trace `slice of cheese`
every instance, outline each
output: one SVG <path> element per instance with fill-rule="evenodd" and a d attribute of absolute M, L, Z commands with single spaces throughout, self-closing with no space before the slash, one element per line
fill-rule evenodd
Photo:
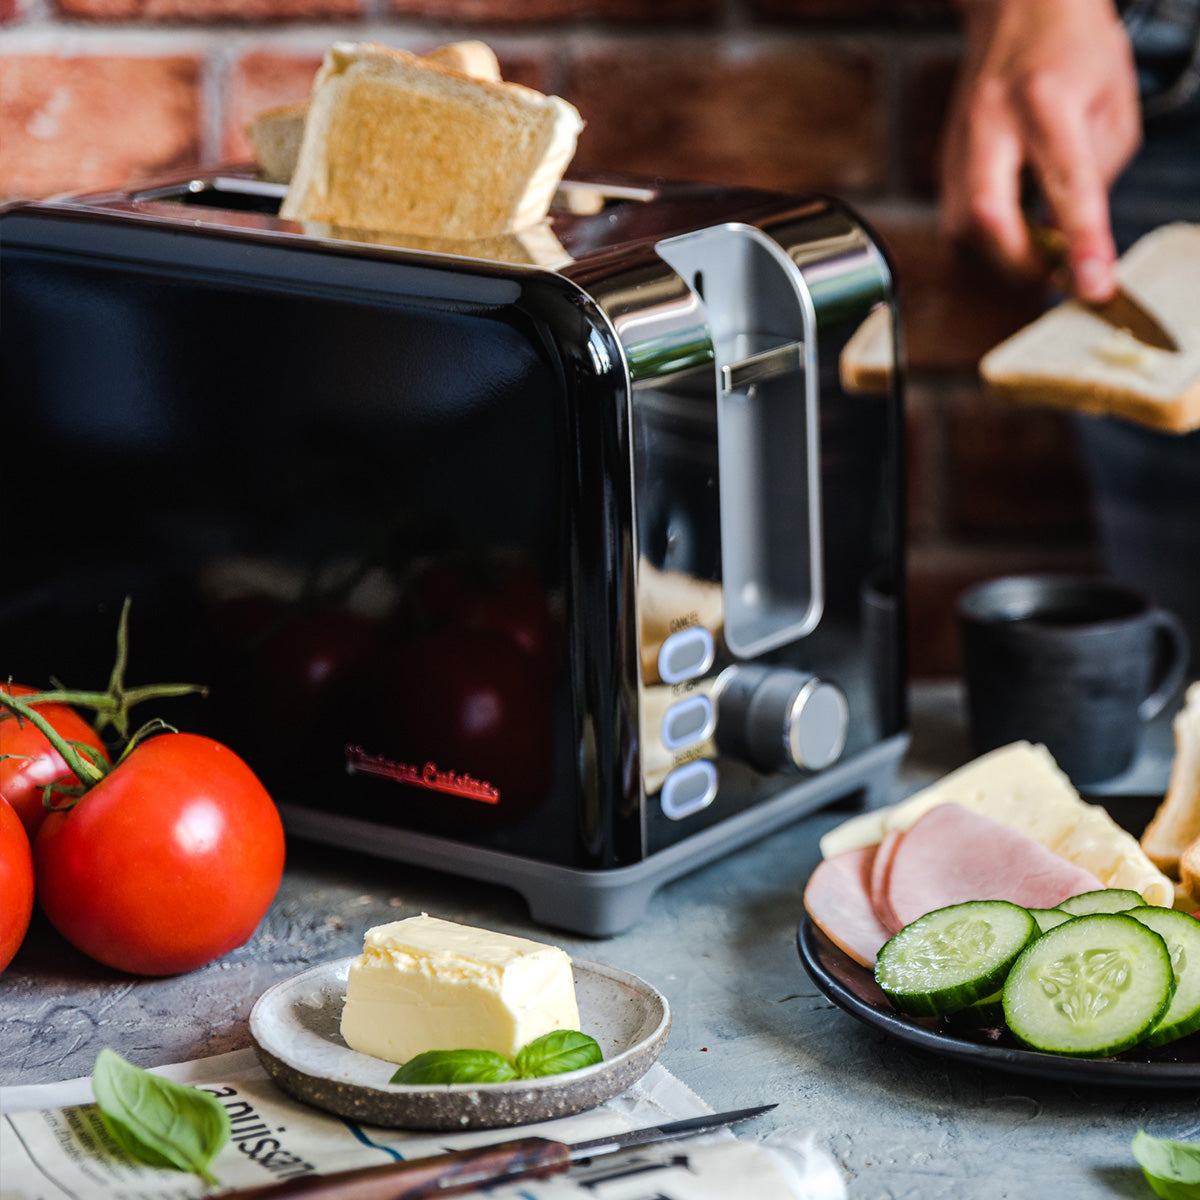
<path fill-rule="evenodd" d="M 561 948 L 423 915 L 371 928 L 365 936 L 363 953 L 351 964 L 341 1024 L 342 1037 L 352 1049 L 398 1064 L 428 1050 L 483 1049 L 511 1057 L 532 1040 L 556 1029 L 580 1029 L 570 958 Z"/>
<path fill-rule="evenodd" d="M 1172 906 L 1176 894 L 1173 884 L 1148 858 L 1135 837 L 1119 827 L 1103 807 L 1085 803 L 1045 747 L 1022 741 L 994 750 L 952 772 L 900 803 L 861 814 L 829 831 L 819 842 L 824 857 L 880 842 L 889 830 L 907 830 L 918 818 L 936 806 L 950 801 L 1016 829 L 1058 855 L 1091 872 L 1107 886 L 1135 889 L 1150 904 Z"/>

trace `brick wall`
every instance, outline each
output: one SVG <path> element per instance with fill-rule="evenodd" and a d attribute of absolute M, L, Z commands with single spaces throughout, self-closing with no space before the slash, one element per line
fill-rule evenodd
<path fill-rule="evenodd" d="M 577 164 L 841 195 L 871 220 L 896 261 L 905 314 L 909 369 L 908 407 L 911 648 L 914 677 L 943 676 L 958 667 L 953 596 L 971 580 L 1014 569 L 1090 567 L 1095 562 L 1089 497 L 1071 424 L 1054 412 L 1004 406 L 985 395 L 974 378 L 979 354 L 1036 312 L 1038 296 L 1006 286 L 938 238 L 933 184 L 936 139 L 960 44 L 949 0 L 0 0 L 0 199 L 98 187 L 247 154 L 243 125 L 262 107 L 304 96 L 324 49 L 334 38 L 371 39 L 418 51 L 469 35 L 492 43 L 507 77 L 572 99 L 589 123 L 578 145 Z"/>

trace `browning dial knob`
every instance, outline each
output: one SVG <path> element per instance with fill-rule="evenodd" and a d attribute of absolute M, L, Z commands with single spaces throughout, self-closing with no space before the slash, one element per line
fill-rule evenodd
<path fill-rule="evenodd" d="M 761 770 L 771 771 L 790 766 L 817 772 L 837 761 L 844 749 L 848 728 L 849 707 L 842 689 L 811 674 L 791 668 L 749 665 L 730 667 L 719 680 L 716 692 L 718 717 L 717 740 L 722 751 L 742 757 Z"/>

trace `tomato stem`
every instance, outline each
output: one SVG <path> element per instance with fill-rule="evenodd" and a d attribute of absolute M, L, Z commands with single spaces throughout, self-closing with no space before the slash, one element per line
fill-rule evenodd
<path fill-rule="evenodd" d="M 30 704 L 23 698 L 14 696 L 0 688 L 0 705 L 33 724 L 47 739 L 74 775 L 87 787 L 93 786 L 104 778 L 104 772 L 81 753 L 38 712 L 34 704 Z"/>

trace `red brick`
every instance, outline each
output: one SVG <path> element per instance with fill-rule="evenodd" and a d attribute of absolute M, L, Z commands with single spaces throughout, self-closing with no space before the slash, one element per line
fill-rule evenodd
<path fill-rule="evenodd" d="M 902 212 L 865 203 L 862 207 L 894 261 L 903 315 L 907 358 L 910 368 L 937 371 L 974 371 L 982 354 L 1041 312 L 1045 299 L 1039 286 L 1014 283 L 1003 278 L 978 257 L 950 243 L 938 231 L 936 213 L 932 207 L 908 208 Z"/>
<path fill-rule="evenodd" d="M 0 57 L 0 195 L 10 198 L 42 196 L 60 191 L 109 187 L 164 170 L 196 165 L 199 145 L 199 64 L 191 57 L 138 58 L 132 57 L 57 57 L 32 55 Z"/>
<path fill-rule="evenodd" d="M 879 186 L 883 161 L 876 63 L 869 55 L 836 40 L 819 44 L 787 40 L 715 43 L 700 37 L 679 35 L 670 40 L 640 39 L 587 46 L 569 67 L 565 96 L 576 103 L 588 124 L 581 137 L 575 164 L 582 169 L 604 169 L 802 190 L 852 190 Z"/>
<path fill-rule="evenodd" d="M 202 22 L 216 20 L 263 21 L 332 18 L 341 18 L 362 15 L 364 0 L 56 0 L 62 16 L 92 20 L 121 20 Z"/>
<path fill-rule="evenodd" d="M 307 98 L 310 92 L 313 78 L 321 62 L 321 55 L 295 56 L 264 50 L 249 53 L 237 62 L 230 76 L 224 109 L 225 123 L 222 139 L 222 157 L 231 161 L 252 159 L 252 150 L 245 133 L 246 126 L 258 113 L 275 106 Z"/>
<path fill-rule="evenodd" d="M 389 0 L 389 10 L 393 15 L 448 22 L 530 25 L 572 19 L 584 14 L 587 0 L 522 0 L 519 4 L 512 0 Z"/>
<path fill-rule="evenodd" d="M 919 379 L 909 378 L 905 396 L 905 424 L 906 526 L 910 538 L 932 536 L 941 530 L 941 499 L 943 488 L 943 417 L 942 388 Z"/>
<path fill-rule="evenodd" d="M 938 159 L 945 118 L 959 62 L 956 54 L 938 55 L 917 65 L 908 84 L 906 103 L 906 119 L 901 133 L 903 162 L 909 187 L 919 195 L 934 196 L 938 189 Z"/>
<path fill-rule="evenodd" d="M 1089 539 L 1092 527 L 1088 481 L 1074 425 L 1067 414 L 989 397 L 978 384 L 972 393 L 960 395 L 946 413 L 947 524 L 951 533 L 973 537 L 1064 538 Z"/>
<path fill-rule="evenodd" d="M 748 8 L 756 17 L 813 22 L 836 22 L 840 24 L 854 24 L 869 21 L 891 24 L 901 21 L 930 21 L 947 22 L 956 12 L 952 0 L 750 0 Z"/>
<path fill-rule="evenodd" d="M 693 21 L 698 22 L 709 22 L 722 16 L 726 6 L 722 0 L 584 0 L 586 16 L 597 19 L 640 23 Z"/>

